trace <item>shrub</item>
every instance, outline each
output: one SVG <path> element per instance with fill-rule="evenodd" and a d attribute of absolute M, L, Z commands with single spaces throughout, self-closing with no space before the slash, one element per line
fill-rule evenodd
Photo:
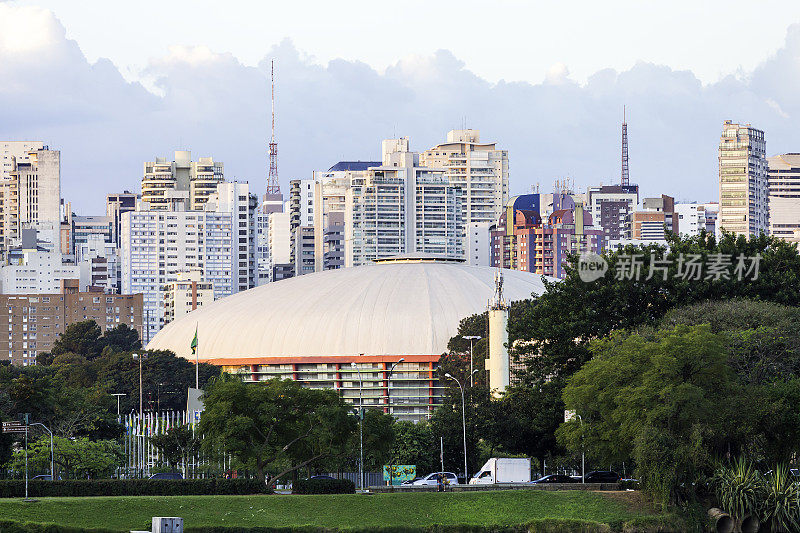
<path fill-rule="evenodd" d="M 0 521 L 0 533 L 114 533 L 110 530 L 98 529 L 90 529 L 57 525 L 53 524 L 24 523 L 7 521 Z"/>
<path fill-rule="evenodd" d="M 294 482 L 293 493 L 298 494 L 351 494 L 355 493 L 355 482 L 345 479 L 305 479 Z"/>
<path fill-rule="evenodd" d="M 762 517 L 765 523 L 769 523 L 770 531 L 800 531 L 800 489 L 794 481 L 788 468 L 784 465 L 778 465 L 773 472 L 769 474 L 763 487 Z"/>
<path fill-rule="evenodd" d="M 126 480 L 65 480 L 57 481 L 29 480 L 29 496 L 34 497 L 67 497 L 90 496 L 190 495 L 240 495 L 269 493 L 270 489 L 265 484 L 256 479 L 240 479 L 208 478 L 207 479 L 165 480 L 130 479 Z M 0 480 L 0 498 L 23 497 L 25 493 L 25 480 Z"/>
<path fill-rule="evenodd" d="M 740 458 L 731 464 L 718 467 L 712 479 L 712 483 L 719 502 L 722 508 L 736 520 L 742 520 L 746 515 L 758 513 L 759 504 L 762 498 L 762 480 L 761 475 L 745 458 Z"/>

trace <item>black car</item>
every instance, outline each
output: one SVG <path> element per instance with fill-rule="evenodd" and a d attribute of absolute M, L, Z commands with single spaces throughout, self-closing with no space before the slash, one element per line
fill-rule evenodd
<path fill-rule="evenodd" d="M 318 480 L 334 480 L 335 478 L 331 476 L 327 475 L 314 475 L 309 478 L 309 479 Z"/>
<path fill-rule="evenodd" d="M 155 473 L 149 477 L 149 479 L 156 480 L 179 480 L 183 479 L 182 474 L 178 473 Z"/>
<path fill-rule="evenodd" d="M 550 474 L 552 475 L 547 475 L 541 478 L 531 482 L 535 484 L 544 483 L 575 483 L 579 481 L 567 475 L 559 474 Z"/>
<path fill-rule="evenodd" d="M 587 473 L 585 477 L 585 483 L 618 483 L 620 479 L 620 475 L 618 473 L 611 471 L 592 471 Z"/>

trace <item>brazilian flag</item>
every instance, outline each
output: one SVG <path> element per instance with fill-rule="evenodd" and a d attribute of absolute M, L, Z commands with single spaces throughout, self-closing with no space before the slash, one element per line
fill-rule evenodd
<path fill-rule="evenodd" d="M 192 355 L 196 354 L 198 344 L 198 340 L 197 327 L 196 328 L 195 334 L 190 346 L 191 348 Z"/>

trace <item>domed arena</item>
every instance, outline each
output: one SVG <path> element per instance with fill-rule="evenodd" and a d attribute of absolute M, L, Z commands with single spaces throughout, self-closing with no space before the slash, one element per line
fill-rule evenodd
<path fill-rule="evenodd" d="M 239 374 L 247 381 L 259 381 L 277 377 L 295 379 L 313 387 L 335 388 L 348 401 L 376 407 L 383 405 L 385 410 L 403 419 L 416 420 L 427 417 L 440 398 L 435 372 L 438 360 L 463 318 L 486 310 L 488 301 L 495 294 L 495 268 L 464 265 L 459 262 L 428 257 L 399 257 L 358 267 L 326 271 L 275 282 L 224 298 L 194 311 L 166 325 L 147 345 L 147 349 L 168 349 L 185 358 L 222 366 L 225 371 Z M 503 270 L 503 292 L 507 301 L 523 300 L 544 292 L 542 276 L 514 270 Z M 191 354 L 191 345 L 196 330 L 198 334 L 197 356 Z"/>

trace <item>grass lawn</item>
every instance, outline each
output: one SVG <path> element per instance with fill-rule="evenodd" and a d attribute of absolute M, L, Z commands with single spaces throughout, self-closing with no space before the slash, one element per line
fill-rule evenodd
<path fill-rule="evenodd" d="M 34 503 L 25 503 L 18 499 L 0 499 L 0 519 L 119 530 L 150 529 L 151 516 L 181 516 L 186 527 L 222 525 L 247 527 L 260 526 L 291 526 L 310 525 L 339 528 L 394 526 L 423 526 L 435 524 L 514 525 L 545 518 L 580 519 L 612 524 L 650 513 L 646 508 L 624 493 L 609 494 L 584 491 L 519 491 L 444 493 L 405 493 L 362 495 L 317 495 L 197 496 L 44 498 Z"/>

